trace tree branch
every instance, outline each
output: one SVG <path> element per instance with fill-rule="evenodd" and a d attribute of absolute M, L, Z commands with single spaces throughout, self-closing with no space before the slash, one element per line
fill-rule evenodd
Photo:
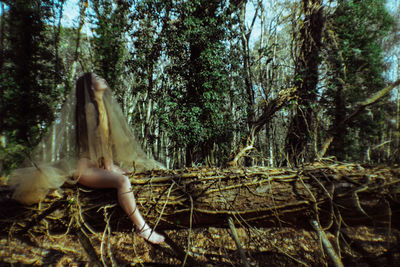
<path fill-rule="evenodd" d="M 323 147 L 317 155 L 318 160 L 324 156 L 331 143 L 333 142 L 334 138 L 335 132 L 338 132 L 344 129 L 349 123 L 369 106 L 370 106 L 376 103 L 383 97 L 393 89 L 398 86 L 400 85 L 400 79 L 398 79 L 398 80 L 373 95 L 364 101 L 359 104 L 358 106 L 353 112 L 337 125 L 331 128 L 328 132 L 329 132 L 329 136 L 325 141 Z"/>

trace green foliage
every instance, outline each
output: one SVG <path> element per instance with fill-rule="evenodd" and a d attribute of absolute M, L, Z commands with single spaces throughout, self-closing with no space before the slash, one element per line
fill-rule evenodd
<path fill-rule="evenodd" d="M 27 147 L 15 141 L 11 141 L 11 143 L 3 144 L 1 144 L 0 149 L 0 175 L 4 175 L 8 174 L 9 171 L 17 167 L 22 161 L 25 157 L 26 155 L 26 151 Z"/>
<path fill-rule="evenodd" d="M 333 42 L 328 48 L 328 62 L 331 67 L 328 71 L 329 80 L 325 96 L 328 101 L 327 105 L 327 114 L 333 118 L 334 125 L 338 125 L 355 107 L 357 103 L 364 100 L 374 93 L 382 89 L 385 85 L 383 77 L 384 66 L 382 45 L 381 41 L 387 34 L 393 24 L 393 20 L 385 9 L 385 0 L 370 0 L 360 1 L 346 0 L 341 3 L 333 16 L 332 23 L 335 34 Z M 358 117 L 348 130 L 337 134 L 336 139 L 333 145 L 334 152 L 339 159 L 361 160 L 368 146 L 379 141 L 383 129 L 379 126 L 384 118 L 382 106 L 377 106 L 368 114 L 364 114 Z"/>
<path fill-rule="evenodd" d="M 294 100 L 286 106 L 287 110 L 269 124 L 270 132 L 258 135 L 255 146 L 261 152 L 270 152 L 270 147 L 274 145 L 275 157 L 279 158 L 279 141 L 284 146 L 284 136 L 289 128 L 287 120 L 296 108 L 325 111 L 327 122 L 337 125 L 357 104 L 385 85 L 382 75 L 384 69 L 381 42 L 391 28 L 392 20 L 384 10 L 384 0 L 339 1 L 336 11 L 328 20 L 324 46 L 327 79 L 323 82 L 316 80 L 326 73 L 311 74 L 310 66 L 300 65 L 294 68 L 287 46 L 281 44 L 290 42 L 295 27 L 281 17 L 273 37 L 267 35 L 249 51 L 244 51 L 239 24 L 242 12 L 239 2 L 228 7 L 227 1 L 185 0 L 181 1 L 161 0 L 102 0 L 80 1 L 81 5 L 89 4 L 86 14 L 93 26 L 93 36 L 81 32 L 77 70 L 72 68 L 75 57 L 77 29 L 60 28 L 60 32 L 52 25 L 63 1 L 29 1 L 9 1 L 2 22 L 5 23 L 0 71 L 0 114 L 1 130 L 0 167 L 13 168 L 24 156 L 24 151 L 35 145 L 46 130 L 60 101 L 74 84 L 67 79 L 72 72 L 95 71 L 106 79 L 120 101 L 127 107 L 126 114 L 134 110 L 130 121 L 138 128 L 148 147 L 160 151 L 171 159 L 179 153 L 185 153 L 187 162 L 219 164 L 228 157 L 234 139 L 237 144 L 246 140 L 249 126 L 262 108 L 256 104 L 260 98 L 271 99 L 291 81 L 296 85 L 306 84 L 300 97 L 311 99 L 307 102 Z M 367 148 L 380 142 L 388 112 L 384 106 L 376 105 L 356 119 L 346 130 L 336 136 L 332 152 L 342 159 L 361 161 Z M 321 98 L 323 106 L 314 106 L 320 89 L 309 84 L 307 80 L 326 87 Z M 319 66 L 322 56 L 306 56 L 312 66 Z M 308 132 L 302 135 L 306 143 L 310 143 L 310 137 Z M 252 81 L 245 80 L 248 70 Z M 248 69 L 244 62 L 249 55 Z M 255 100 L 249 102 L 252 92 Z M 172 150 L 167 152 L 163 146 L 167 146 Z"/>
<path fill-rule="evenodd" d="M 137 81 L 133 89 L 134 93 L 144 92 L 155 93 L 155 81 L 163 70 L 158 70 L 160 57 L 168 37 L 162 32 L 165 26 L 170 6 L 169 1 L 155 0 L 150 1 L 141 1 L 136 3 L 134 11 L 130 14 L 129 19 L 132 29 L 130 32 L 130 36 L 133 41 L 133 47 L 128 64 L 133 75 Z"/>
<path fill-rule="evenodd" d="M 11 2 L 7 13 L 3 15 L 6 23 L 4 35 L 6 36 L 2 53 L 6 55 L 3 63 L 0 76 L 1 98 L 0 110 L 1 116 L 1 125 L 0 134 L 7 140 L 6 147 L 2 146 L 2 157 L 8 153 L 12 159 L 22 158 L 18 154 L 22 145 L 29 147 L 36 145 L 45 130 L 45 126 L 53 120 L 53 111 L 59 96 L 56 86 L 60 79 L 60 74 L 55 71 L 54 63 L 55 56 L 53 50 L 54 46 L 50 39 L 46 23 L 52 16 L 52 1 L 27 1 L 17 0 Z M 9 163 L 18 161 L 6 160 L 4 168 L 10 168 Z"/>
<path fill-rule="evenodd" d="M 101 1 L 97 0 L 93 0 L 93 7 L 96 15 L 92 17 L 95 28 L 93 42 L 94 40 L 94 55 L 96 63 L 96 72 L 101 76 L 105 78 L 116 95 L 117 95 L 119 102 L 122 102 L 124 91 L 122 87 L 122 80 L 124 69 L 124 62 L 126 51 L 126 43 L 124 35 L 127 30 L 127 15 L 130 6 L 129 1 L 117 1 L 115 4 L 114 1 L 108 0 Z"/>
<path fill-rule="evenodd" d="M 231 141 L 231 120 L 227 108 L 227 95 L 229 91 L 227 64 L 226 60 L 227 50 L 225 43 L 227 29 L 225 23 L 227 18 L 223 15 L 222 4 L 218 2 L 202 1 L 186 1 L 178 4 L 176 8 L 175 20 L 170 22 L 170 27 L 165 31 L 169 38 L 166 49 L 166 55 L 171 63 L 167 69 L 172 85 L 165 98 L 163 104 L 170 114 L 169 118 L 163 117 L 163 122 L 171 139 L 179 146 L 187 147 L 187 154 L 199 154 L 197 158 L 187 158 L 187 164 L 191 164 L 190 160 L 202 162 L 213 148 L 216 143 L 227 149 Z M 230 152 L 225 150 L 222 154 Z"/>

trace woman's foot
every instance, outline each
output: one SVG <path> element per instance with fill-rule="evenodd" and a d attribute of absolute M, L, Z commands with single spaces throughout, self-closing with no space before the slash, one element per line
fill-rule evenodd
<path fill-rule="evenodd" d="M 159 244 L 163 243 L 165 239 L 164 237 L 153 230 L 146 224 L 142 227 L 136 229 L 137 236 L 138 235 L 143 238 L 147 241 L 153 244 Z"/>

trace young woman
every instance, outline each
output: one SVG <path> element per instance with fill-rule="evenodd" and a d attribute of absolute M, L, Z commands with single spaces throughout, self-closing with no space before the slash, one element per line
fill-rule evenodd
<path fill-rule="evenodd" d="M 25 163 L 26 167 L 18 169 L 11 174 L 9 183 L 15 190 L 12 198 L 26 204 L 31 204 L 39 202 L 45 197 L 49 190 L 58 188 L 71 177 L 78 183 L 93 188 L 117 188 L 118 200 L 122 208 L 136 227 L 137 234 L 152 243 L 157 244 L 164 242 L 164 237 L 151 229 L 145 221 L 138 210 L 128 177 L 125 170 L 134 167 L 135 171 L 139 171 L 164 168 L 161 164 L 145 155 L 131 132 L 119 106 L 114 100 L 105 80 L 93 73 L 87 73 L 78 79 L 75 91 L 70 95 L 61 112 L 61 116 L 56 120 L 47 135 L 33 152 L 29 160 Z"/>

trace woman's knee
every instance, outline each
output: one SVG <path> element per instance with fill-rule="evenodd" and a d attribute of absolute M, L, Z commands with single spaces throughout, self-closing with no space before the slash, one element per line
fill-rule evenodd
<path fill-rule="evenodd" d="M 131 185 L 130 181 L 128 177 L 123 175 L 118 175 L 117 180 L 117 187 L 122 189 L 126 189 L 130 190 L 131 186 Z"/>

